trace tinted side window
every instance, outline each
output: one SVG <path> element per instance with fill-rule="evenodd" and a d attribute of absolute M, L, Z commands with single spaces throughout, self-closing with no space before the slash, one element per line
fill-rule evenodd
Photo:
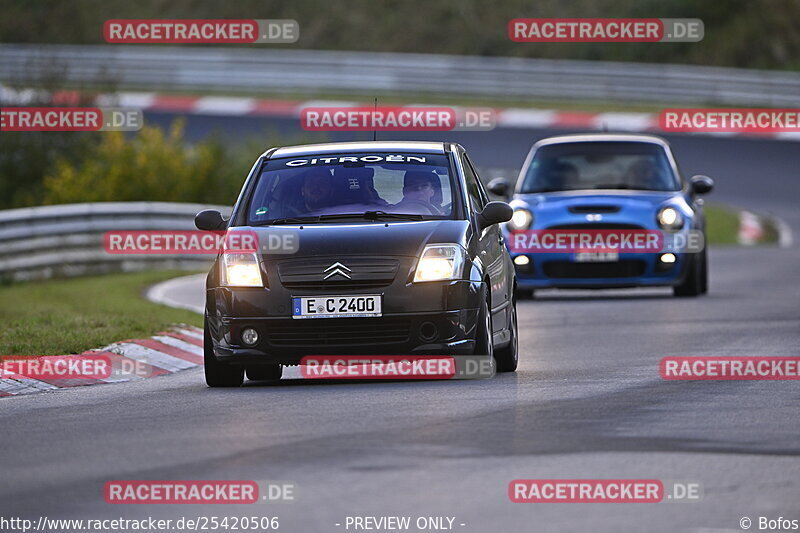
<path fill-rule="evenodd" d="M 462 156 L 461 161 L 464 171 L 467 190 L 467 194 L 469 198 L 470 204 L 472 211 L 477 212 L 482 211 L 485 204 L 482 197 L 480 187 L 478 183 L 478 179 L 466 156 Z"/>
<path fill-rule="evenodd" d="M 475 166 L 472 162 L 470 158 L 465 154 L 465 158 L 470 167 L 472 172 L 476 178 L 476 181 L 481 199 L 482 203 L 482 207 L 486 205 L 489 201 L 489 196 L 485 189 L 478 173 Z"/>

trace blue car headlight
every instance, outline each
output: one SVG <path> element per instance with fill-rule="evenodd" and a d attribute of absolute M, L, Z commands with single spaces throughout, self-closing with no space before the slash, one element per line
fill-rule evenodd
<path fill-rule="evenodd" d="M 533 213 L 530 210 L 522 208 L 514 208 L 512 218 L 507 224 L 508 229 L 511 231 L 526 230 L 530 228 L 533 223 L 534 219 Z"/>
<path fill-rule="evenodd" d="M 664 206 L 659 210 L 656 218 L 659 226 L 663 229 L 668 230 L 678 230 L 682 228 L 684 224 L 684 217 L 679 210 L 671 206 Z"/>

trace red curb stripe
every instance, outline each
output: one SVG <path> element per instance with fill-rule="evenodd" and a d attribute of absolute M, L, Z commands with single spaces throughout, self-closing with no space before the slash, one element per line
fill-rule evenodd
<path fill-rule="evenodd" d="M 54 92 L 51 97 L 51 103 L 55 105 L 72 106 L 76 106 L 80 104 L 82 96 L 87 96 L 91 93 L 84 93 L 74 90 L 60 90 Z"/>
<path fill-rule="evenodd" d="M 589 127 L 594 127 L 598 115 L 597 113 L 579 112 L 565 112 L 559 111 L 554 116 L 551 126 L 558 127 L 578 127 L 582 128 Z"/>
<path fill-rule="evenodd" d="M 204 361 L 202 357 L 193 353 L 168 345 L 153 339 L 138 339 L 130 341 L 131 342 L 159 352 L 191 362 L 198 365 L 202 365 Z"/>
<path fill-rule="evenodd" d="M 194 345 L 203 348 L 204 344 L 203 340 L 198 338 L 187 335 L 177 332 L 164 332 L 160 334 L 175 338 Z"/>
<path fill-rule="evenodd" d="M 276 100 L 265 100 L 261 99 L 254 102 L 248 114 L 255 115 L 290 116 L 294 115 L 295 111 L 302 105 L 302 101 Z"/>
<path fill-rule="evenodd" d="M 156 95 L 155 95 L 151 104 L 148 108 L 150 110 L 183 111 L 192 111 L 201 97 L 193 96 Z"/>
<path fill-rule="evenodd" d="M 0 397 L 14 396 L 13 395 L 13 394 L 3 391 L 0 391 Z"/>

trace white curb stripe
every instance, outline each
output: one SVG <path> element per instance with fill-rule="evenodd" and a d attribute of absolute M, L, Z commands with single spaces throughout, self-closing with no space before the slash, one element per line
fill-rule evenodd
<path fill-rule="evenodd" d="M 541 127 L 547 127 L 555 122 L 556 111 L 548 110 L 521 109 L 515 108 L 510 108 L 498 111 L 496 118 L 496 125 L 505 127 L 516 128 Z"/>
<path fill-rule="evenodd" d="M 658 124 L 655 115 L 644 113 L 599 113 L 594 120 L 596 129 L 603 129 L 604 127 L 610 130 L 637 131 L 645 131 L 657 128 Z"/>
<path fill-rule="evenodd" d="M 203 114 L 227 115 L 231 116 L 244 115 L 251 113 L 255 107 L 255 99 L 249 98 L 225 97 L 203 97 L 198 100 L 194 106 L 193 112 Z"/>
<path fill-rule="evenodd" d="M 174 337 L 168 336 L 154 336 L 153 339 L 165 344 L 203 357 L 203 348 Z"/>
<path fill-rule="evenodd" d="M 198 365 L 187 361 L 137 344 L 129 343 L 118 343 L 108 350 L 113 351 L 130 358 L 138 360 L 171 372 L 192 368 Z"/>
<path fill-rule="evenodd" d="M 176 330 L 177 332 L 187 336 L 195 338 L 199 340 L 204 340 L 204 334 L 202 329 L 188 329 L 180 328 Z"/>

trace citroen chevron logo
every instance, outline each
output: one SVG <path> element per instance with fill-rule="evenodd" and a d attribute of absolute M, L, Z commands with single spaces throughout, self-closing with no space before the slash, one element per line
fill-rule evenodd
<path fill-rule="evenodd" d="M 352 279 L 349 273 L 352 270 L 347 267 L 339 262 L 336 262 L 323 271 L 327 275 L 322 279 L 326 280 L 335 275 L 338 274 L 348 279 Z"/>

